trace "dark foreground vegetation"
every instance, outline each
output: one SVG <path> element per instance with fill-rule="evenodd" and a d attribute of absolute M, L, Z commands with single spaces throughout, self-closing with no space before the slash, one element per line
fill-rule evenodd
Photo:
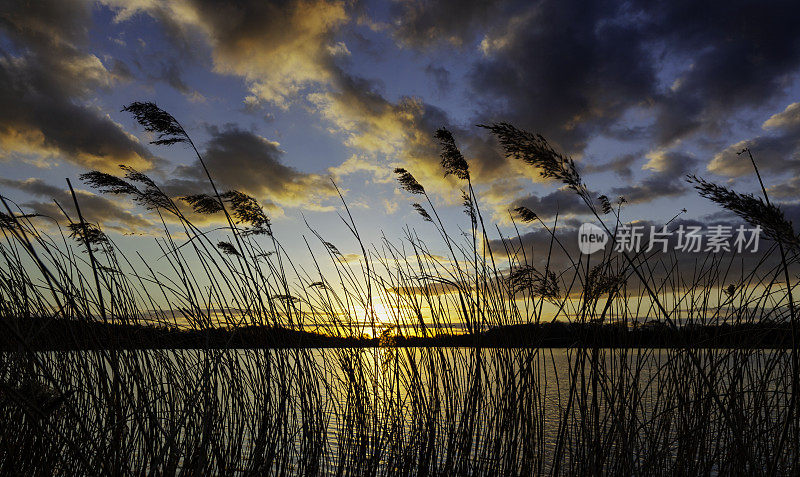
<path fill-rule="evenodd" d="M 0 335 L 0 351 L 39 351 L 108 349 L 113 350 L 160 349 L 267 349 L 301 348 L 442 347 L 503 348 L 568 348 L 579 347 L 632 348 L 791 348 L 791 325 L 770 322 L 709 325 L 685 325 L 674 329 L 662 322 L 655 321 L 631 327 L 616 324 L 549 322 L 492 327 L 483 332 L 454 334 L 442 333 L 435 336 L 409 336 L 385 334 L 379 337 L 344 337 L 274 326 L 245 326 L 234 328 L 185 329 L 142 325 L 116 325 L 82 321 L 31 318 L 22 320 L 6 320 L 3 325 L 13 328 L 13 332 Z"/>
<path fill-rule="evenodd" d="M 37 217 L 0 195 L 0 339 L 6 351 L 0 351 L 0 475 L 488 475 L 800 475 L 800 368 L 794 295 L 800 238 L 762 186 L 762 197 L 740 193 L 697 177 L 689 178 L 701 195 L 764 232 L 763 254 L 754 257 L 722 252 L 683 259 L 674 252 L 571 254 L 557 220 L 546 223 L 531 210 L 518 207 L 511 218 L 518 233 L 508 238 L 484 221 L 467 162 L 449 131 L 439 130 L 443 173 L 461 186 L 465 220 L 447 226 L 412 170 L 395 170 L 421 219 L 398 243 L 365 244 L 344 199 L 340 216 L 360 259 L 349 261 L 323 233 L 309 227 L 305 266 L 283 248 L 258 200 L 238 190 L 220 190 L 186 131 L 174 117 L 150 103 L 134 103 L 126 107 L 159 146 L 183 146 L 197 156 L 196 166 L 208 179 L 207 188 L 179 198 L 167 194 L 149 176 L 125 166 L 121 177 L 95 170 L 81 176 L 85 185 L 147 208 L 164 225 L 156 258 L 122 249 L 81 211 L 77 193 L 72 204 L 57 204 L 63 217 Z M 614 244 L 626 201 L 595 195 L 583 181 L 575 163 L 538 136 L 503 123 L 486 126 L 505 153 L 576 193 Z M 435 251 L 416 233 L 419 226 L 440 240 Z M 529 231 L 547 238 L 533 247 L 521 239 Z"/>

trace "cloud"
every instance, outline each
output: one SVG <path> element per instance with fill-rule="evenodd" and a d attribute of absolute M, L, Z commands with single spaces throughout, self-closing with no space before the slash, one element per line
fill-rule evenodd
<path fill-rule="evenodd" d="M 333 91 L 313 93 L 307 97 L 316 106 L 322 117 L 334 125 L 335 131 L 344 133 L 346 145 L 370 153 L 390 154 L 403 146 L 413 131 L 414 123 L 420 115 L 424 113 L 424 105 L 415 98 L 405 97 L 395 104 L 388 101 L 377 91 L 375 84 L 362 78 L 348 75 L 341 70 L 337 70 L 337 80 Z"/>
<path fill-rule="evenodd" d="M 584 162 L 581 164 L 583 173 L 598 173 L 612 171 L 622 178 L 629 181 L 633 176 L 632 168 L 635 164 L 643 155 L 642 153 L 632 153 L 621 155 L 605 163 L 599 164 L 588 162 Z"/>
<path fill-rule="evenodd" d="M 83 51 L 88 39 L 86 26 L 91 20 L 90 6 L 80 1 L 46 2 L 31 4 L 15 2 L 5 3 L 0 10 L 0 29 L 14 48 L 0 57 L 0 107 L 3 111 L 0 122 L 0 159 L 6 160 L 35 158 L 38 165 L 48 165 L 52 159 L 63 158 L 82 167 L 109 170 L 121 163 L 147 170 L 159 161 L 130 134 L 97 108 L 87 104 L 96 90 L 107 90 L 124 77 L 117 65 L 109 71 L 97 56 Z"/>
<path fill-rule="evenodd" d="M 439 95 L 445 95 L 451 87 L 450 73 L 446 68 L 432 64 L 428 64 L 425 68 L 426 75 L 433 79 L 437 91 Z"/>
<path fill-rule="evenodd" d="M 752 175 L 754 171 L 748 155 L 740 156 L 739 153 L 747 147 L 751 150 L 761 171 L 781 174 L 786 172 L 795 173 L 800 173 L 800 117 L 800 103 L 792 103 L 786 107 L 784 111 L 771 116 L 762 126 L 766 133 L 747 140 L 743 140 L 729 146 L 715 155 L 708 166 L 708 170 L 714 173 L 730 177 L 738 177 Z"/>
<path fill-rule="evenodd" d="M 585 214 L 589 212 L 583 200 L 573 191 L 566 188 L 562 188 L 542 196 L 530 195 L 514 200 L 509 208 L 512 209 L 519 207 L 526 207 L 534 212 L 544 221 L 551 219 L 557 214 L 561 217 L 575 215 Z"/>
<path fill-rule="evenodd" d="M 474 39 L 487 20 L 499 12 L 502 2 L 488 2 L 481 0 L 440 0 L 421 2 L 410 0 L 402 0 L 392 4 L 392 15 L 394 19 L 392 29 L 393 35 L 401 44 L 421 49 L 430 47 L 443 42 L 453 46 L 462 46 Z"/>
<path fill-rule="evenodd" d="M 652 171 L 637 184 L 612 188 L 612 196 L 622 196 L 630 203 L 646 203 L 660 198 L 682 196 L 688 189 L 686 175 L 694 172 L 698 165 L 697 159 L 687 154 L 675 151 L 654 151 L 647 155 L 649 160 L 642 169 Z"/>
<path fill-rule="evenodd" d="M 150 74 L 150 79 L 163 81 L 173 88 L 187 97 L 190 101 L 197 102 L 202 102 L 206 100 L 203 95 L 193 88 L 184 80 L 182 71 L 179 65 L 180 60 L 175 58 L 170 58 L 161 62 L 160 68 L 157 73 Z"/>
<path fill-rule="evenodd" d="M 796 102 L 787 106 L 784 111 L 773 115 L 763 124 L 763 128 L 766 129 L 778 130 L 786 132 L 795 132 L 800 130 L 800 103 Z"/>
<path fill-rule="evenodd" d="M 337 258 L 340 262 L 345 263 L 357 263 L 362 260 L 363 256 L 361 254 L 353 253 L 345 253 L 347 254 L 338 255 Z"/>
<path fill-rule="evenodd" d="M 437 128 L 449 125 L 450 121 L 443 111 L 417 98 L 404 97 L 395 103 L 388 101 L 377 90 L 374 84 L 366 80 L 339 72 L 334 88 L 330 91 L 311 94 L 308 98 L 317 108 L 321 116 L 331 124 L 330 132 L 342 135 L 345 145 L 361 151 L 360 165 L 354 169 L 355 164 L 349 161 L 334 170 L 340 174 L 357 171 L 373 171 L 375 182 L 385 182 L 394 167 L 401 166 L 408 168 L 427 189 L 455 201 L 458 196 L 458 185 L 454 179 L 445 179 L 439 164 L 439 147 L 433 137 Z"/>
<path fill-rule="evenodd" d="M 641 2 L 638 7 L 650 17 L 645 31 L 647 39 L 662 43 L 669 54 L 682 59 L 683 68 L 669 89 L 658 100 L 661 110 L 657 123 L 658 139 L 664 144 L 698 130 L 713 131 L 726 121 L 731 112 L 750 106 L 758 106 L 782 93 L 800 66 L 800 32 L 796 27 L 799 10 L 793 2 L 735 2 L 723 6 L 701 2 L 679 1 L 660 3 Z"/>
<path fill-rule="evenodd" d="M 469 155 L 475 183 L 484 183 L 509 174 L 501 169 L 509 162 L 497 152 L 492 139 L 481 135 L 477 130 L 466 131 L 458 128 L 442 110 L 416 97 L 402 97 L 395 101 L 386 100 L 375 82 L 346 72 L 340 65 L 340 58 L 349 54 L 348 46 L 337 37 L 355 10 L 344 3 L 320 1 L 264 2 L 215 3 L 211 6 L 202 1 L 178 2 L 145 2 L 129 5 L 114 1 L 110 3 L 117 13 L 117 21 L 124 21 L 137 12 L 145 12 L 162 22 L 167 22 L 178 37 L 198 32 L 210 47 L 215 71 L 237 75 L 245 79 L 250 91 L 244 102 L 250 110 L 264 102 L 286 107 L 303 97 L 313 111 L 329 124 L 329 132 L 341 136 L 345 145 L 356 150 L 358 157 L 331 169 L 331 173 L 341 176 L 357 172 L 371 172 L 376 182 L 386 182 L 395 166 L 406 166 L 431 190 L 453 203 L 460 200 L 458 189 L 464 186 L 451 179 L 445 179 L 439 165 L 439 146 L 432 137 L 437 128 L 447 127 L 457 134 L 462 146 Z M 429 71 L 438 78 L 443 87 L 447 77 L 446 70 L 433 68 Z M 527 176 L 522 168 L 511 168 L 522 177 Z"/>
<path fill-rule="evenodd" d="M 328 171 L 338 177 L 364 170 L 371 173 L 376 181 L 385 182 L 390 179 L 393 164 L 415 162 L 423 151 L 427 162 L 438 165 L 438 150 L 432 140 L 435 129 L 447 124 L 444 114 L 415 98 L 403 98 L 393 103 L 383 97 L 372 82 L 346 73 L 337 65 L 337 58 L 347 54 L 347 46 L 336 38 L 336 32 L 349 20 L 345 3 L 321 1 L 210 3 L 193 1 L 126 5 L 120 2 L 111 2 L 119 21 L 124 21 L 137 12 L 145 12 L 163 22 L 170 22 L 172 30 L 182 32 L 199 31 L 210 47 L 215 71 L 238 75 L 246 80 L 250 92 L 245 103 L 251 110 L 263 101 L 286 108 L 301 97 L 305 98 L 320 116 L 330 124 L 330 132 L 341 135 L 345 144 L 358 151 L 359 155 Z M 241 131 L 218 134 L 209 142 L 210 164 L 216 156 L 226 157 L 225 165 L 212 172 L 232 187 L 243 187 L 259 197 L 272 197 L 277 201 L 295 204 L 313 188 L 323 195 L 329 190 L 321 177 L 301 174 L 277 162 L 277 149 Z M 268 172 L 266 168 L 254 170 L 257 156 L 268 159 L 276 171 Z M 427 174 L 430 165 L 419 167 L 415 172 L 439 182 L 440 173 Z M 197 177 L 195 166 L 177 171 L 183 177 Z M 243 143 L 236 147 L 230 139 L 240 135 Z M 241 154 L 235 159 L 233 151 Z"/>
<path fill-rule="evenodd" d="M 779 257 L 772 248 L 774 244 L 761 235 L 756 252 L 752 252 L 752 244 L 741 253 L 734 256 L 732 252 L 721 252 L 717 255 L 705 252 L 682 251 L 678 245 L 678 229 L 700 226 L 702 234 L 707 234 L 712 226 L 730 227 L 731 235 L 727 242 L 734 252 L 736 248 L 734 240 L 739 226 L 745 225 L 745 239 L 750 239 L 751 229 L 739 219 L 725 212 L 706 216 L 698 220 L 676 220 L 667 225 L 668 237 L 667 255 L 662 252 L 661 243 L 655 243 L 652 251 L 639 257 L 629 254 L 654 289 L 690 288 L 692 284 L 726 286 L 752 273 L 756 277 L 749 285 L 754 286 L 759 279 L 772 280 Z M 496 260 L 512 256 L 515 260 L 522 260 L 523 249 L 529 263 L 542 272 L 547 266 L 565 281 L 561 283 L 562 289 L 572 282 L 572 294 L 581 291 L 585 272 L 586 256 L 581 254 L 578 248 L 578 235 L 577 224 L 566 224 L 556 230 L 556 241 L 552 241 L 550 232 L 540 227 L 534 227 L 518 236 L 507 237 L 504 242 L 498 239 L 491 240 L 489 244 Z M 614 269 L 628 265 L 620 252 L 613 251 L 609 240 L 604 252 L 591 255 L 591 265 L 600 264 L 605 252 L 605 259 Z M 640 251 L 649 249 L 651 227 L 660 232 L 664 224 L 651 221 L 638 221 L 629 225 L 637 226 L 642 234 Z M 646 293 L 632 269 L 627 268 L 627 288 L 632 296 Z M 582 258 L 583 262 L 574 281 L 575 266 Z M 701 240 L 701 249 L 708 246 L 708 238 Z M 721 266 L 727 272 L 721 275 L 714 270 Z M 647 255 L 646 265 L 641 261 Z"/>
<path fill-rule="evenodd" d="M 237 189 L 252 195 L 261 200 L 285 206 L 303 206 L 307 208 L 319 210 L 326 209 L 321 205 L 325 199 L 335 195 L 332 185 L 327 178 L 321 175 L 304 173 L 283 164 L 280 160 L 283 154 L 278 143 L 266 139 L 254 133 L 234 127 L 222 128 L 210 127 L 209 132 L 211 136 L 202 155 L 213 179 L 224 189 Z M 207 191 L 210 187 L 201 164 L 197 161 L 191 165 L 178 166 L 175 171 L 175 178 L 167 182 L 165 190 L 174 195 L 194 194 Z"/>
<path fill-rule="evenodd" d="M 332 91 L 311 94 L 309 98 L 317 107 L 321 116 L 332 124 L 331 132 L 342 134 L 346 145 L 362 151 L 359 170 L 374 170 L 376 182 L 384 182 L 386 177 L 385 171 L 390 171 L 399 166 L 408 169 L 425 188 L 451 204 L 460 203 L 460 190 L 467 185 L 451 176 L 446 178 L 440 164 L 440 146 L 433 136 L 438 128 L 446 127 L 452 132 L 458 145 L 469 163 L 473 184 L 489 184 L 495 181 L 520 182 L 531 179 L 540 181 L 538 173 L 518 161 L 509 161 L 500 152 L 493 137 L 477 127 L 467 129 L 455 124 L 443 110 L 416 97 L 402 97 L 396 102 L 389 101 L 380 93 L 373 82 L 338 71 Z M 343 174 L 354 164 L 336 170 Z M 365 166 L 364 161 L 372 162 L 373 166 Z"/>
<path fill-rule="evenodd" d="M 377 182 L 387 183 L 394 181 L 394 176 L 391 169 L 376 163 L 364 154 L 354 154 L 340 165 L 333 167 L 328 170 L 333 176 L 337 178 L 358 173 L 367 173 Z"/>
<path fill-rule="evenodd" d="M 7 149 L 45 155 L 63 152 L 82 167 L 116 173 L 120 163 L 142 170 L 149 170 L 157 160 L 136 139 L 106 117 L 78 104 L 78 100 L 90 98 L 94 90 L 111 88 L 116 80 L 97 58 L 81 51 L 87 47 L 86 26 L 91 23 L 89 6 L 75 1 L 62 18 L 47 15 L 51 11 L 43 7 L 40 19 L 33 12 L 23 11 L 4 16 L 27 55 L 20 58 L 1 59 L 0 83 L 12 83 L 18 90 L 7 88 L 0 92 L 0 100 L 18 114 L 6 115 L 17 123 L 37 123 L 25 129 L 8 129 L 0 138 Z M 333 38 L 336 27 L 347 20 L 344 3 L 322 1 L 218 3 L 197 0 L 189 2 L 104 2 L 116 12 L 116 21 L 123 22 L 142 11 L 157 19 L 180 51 L 201 39 L 210 45 L 214 71 L 242 76 L 247 82 L 253 102 L 267 101 L 286 108 L 304 86 L 329 83 L 338 70 L 332 66 L 336 57 L 347 54 L 347 46 Z M 259 198 L 272 213 L 280 213 L 280 206 L 326 209 L 320 203 L 335 194 L 326 176 L 304 173 L 283 164 L 278 144 L 245 130 L 231 127 L 226 129 L 210 128 L 211 137 L 204 152 L 206 163 L 213 177 L 224 188 L 243 190 Z M 178 167 L 163 187 L 172 196 L 209 191 L 205 176 L 199 163 Z M 187 84 L 177 63 L 153 57 L 156 69 L 148 74 L 150 79 L 162 80 L 187 96 L 194 97 L 196 92 Z M 36 88 L 35 95 L 19 90 L 25 85 L 19 78 L 27 76 L 40 80 L 25 88 Z M 4 125 L 0 119 L 0 135 Z"/>
<path fill-rule="evenodd" d="M 525 2 L 505 2 L 496 6 L 467 4 L 457 7 L 446 1 L 397 3 L 394 31 L 401 44 L 423 51 L 438 43 L 465 45 L 478 36 L 481 56 L 471 65 L 468 95 L 476 106 L 475 121 L 505 120 L 529 131 L 541 133 L 557 146 L 579 158 L 590 139 L 603 135 L 620 140 L 652 140 L 657 151 L 667 151 L 680 141 L 704 132 L 712 136 L 726 130 L 735 113 L 761 105 L 783 94 L 800 69 L 800 31 L 795 26 L 799 9 L 790 3 L 735 2 L 722 8 L 716 5 L 684 1 L 655 3 L 644 1 L 587 3 L 546 0 L 532 4 Z M 777 171 L 797 170 L 798 141 L 787 132 L 797 124 L 798 107 L 764 123 L 772 133 L 752 142 L 737 143 L 713 160 L 710 170 L 735 176 L 750 173 L 748 163 L 734 160 L 733 154 L 746 145 L 757 146 L 765 168 Z M 637 184 L 616 189 L 631 200 L 639 203 L 656 197 L 679 196 L 686 190 L 682 175 L 692 171 L 697 160 L 671 153 L 672 170 L 653 171 Z M 637 157 L 629 154 L 604 165 L 630 182 Z M 647 116 L 646 126 L 630 124 Z M 584 172 L 600 172 L 589 164 Z"/>
<path fill-rule="evenodd" d="M 153 227 L 154 223 L 143 216 L 129 211 L 129 204 L 116 202 L 105 197 L 82 190 L 76 190 L 76 195 L 81 209 L 81 213 L 86 221 L 94 223 L 100 223 L 103 228 L 124 233 L 137 232 L 142 233 Z M 50 217 L 61 223 L 69 223 L 61 210 L 62 207 L 73 222 L 78 222 L 78 216 L 73 199 L 69 191 L 46 183 L 39 178 L 31 178 L 23 180 L 15 180 L 0 178 L 0 184 L 5 187 L 14 188 L 33 196 L 45 198 L 45 201 L 28 201 L 20 204 L 24 210 Z"/>
<path fill-rule="evenodd" d="M 439 108 L 415 96 L 389 100 L 376 83 L 345 71 L 350 49 L 342 39 L 355 23 L 372 27 L 373 32 L 388 32 L 400 45 L 428 53 L 431 46 L 454 45 L 477 48 L 466 67 L 467 92 L 476 109 L 474 120 L 484 123 L 503 119 L 531 132 L 541 132 L 557 146 L 579 158 L 591 138 L 605 134 L 616 139 L 656 140 L 659 152 L 675 146 L 675 142 L 699 131 L 720 131 L 732 113 L 775 97 L 798 67 L 796 32 L 792 27 L 790 6 L 742 4 L 716 9 L 686 1 L 654 5 L 642 0 L 621 3 L 509 2 L 491 5 L 484 2 L 399 2 L 390 9 L 391 22 L 377 27 L 356 4 L 321 0 L 278 2 L 139 1 L 133 4 L 107 0 L 121 22 L 142 11 L 161 21 L 176 39 L 198 35 L 210 48 L 214 71 L 243 77 L 249 90 L 246 100 L 248 109 L 263 102 L 286 108 L 301 101 L 330 124 L 330 132 L 337 135 L 360 156 L 330 171 L 341 176 L 356 172 L 372 172 L 376 181 L 387 181 L 386 170 L 399 165 L 411 171 L 429 190 L 456 204 L 462 184 L 442 177 L 433 132 L 444 125 L 453 131 L 471 166 L 474 183 L 493 189 L 517 189 L 528 179 L 538 180 L 536 172 L 500 155 L 492 138 L 454 120 Z M 652 172 L 638 183 L 618 190 L 638 203 L 654 197 L 675 196 L 686 190 L 681 178 L 694 164 L 676 157 L 674 170 Z M 636 157 L 628 154 L 606 164 L 627 180 L 632 180 Z M 450 81 L 446 70 L 427 61 L 427 73 L 444 90 Z M 652 124 L 632 126 L 631 110 L 653 117 Z M 356 31 L 346 39 L 360 38 Z"/>
<path fill-rule="evenodd" d="M 585 146 L 587 137 L 613 124 L 629 108 L 645 104 L 655 93 L 655 73 L 635 22 L 621 9 L 605 3 L 560 2 L 545 0 L 504 18 L 489 28 L 481 42 L 482 58 L 476 62 L 470 75 L 472 93 L 483 99 L 482 120 L 505 120 L 525 129 L 540 133 L 571 153 L 580 152 Z"/>
<path fill-rule="evenodd" d="M 285 107 L 304 97 L 320 117 L 328 122 L 332 133 L 341 135 L 345 144 L 359 152 L 359 165 L 352 160 L 331 170 L 334 174 L 343 175 L 360 170 L 373 172 L 376 180 L 386 182 L 387 172 L 399 164 L 407 166 L 434 191 L 456 190 L 447 192 L 454 201 L 458 194 L 452 181 L 445 181 L 439 166 L 439 149 L 432 137 L 436 129 L 445 125 L 458 132 L 443 111 L 417 98 L 403 97 L 396 101 L 389 101 L 380 93 L 375 83 L 344 71 L 338 64 L 338 59 L 349 51 L 337 35 L 353 13 L 344 3 L 320 1 L 213 3 L 198 2 L 143 2 L 131 4 L 108 1 L 117 13 L 117 21 L 125 21 L 137 12 L 144 12 L 170 25 L 176 36 L 199 32 L 210 47 L 215 71 L 238 75 L 246 80 L 250 93 L 246 99 L 248 108 L 263 102 Z M 474 133 L 459 135 L 483 149 L 473 159 L 476 181 L 484 180 L 506 161 L 482 140 L 472 139 Z M 430 70 L 443 82 L 447 77 L 441 69 Z"/>
<path fill-rule="evenodd" d="M 606 164 L 594 165 L 590 164 L 582 168 L 581 172 L 600 172 L 608 170 L 616 170 L 618 174 L 626 176 L 628 185 L 597 191 L 589 191 L 590 196 L 597 197 L 602 193 L 611 197 L 624 196 L 628 203 L 645 203 L 666 197 L 676 197 L 685 194 L 689 188 L 686 181 L 686 175 L 694 172 L 698 165 L 697 159 L 687 154 L 676 151 L 657 150 L 645 155 L 649 159 L 642 168 L 646 174 L 637 182 L 633 182 L 630 167 L 640 155 L 636 154 L 623 155 Z M 508 211 L 518 207 L 526 207 L 534 212 L 543 220 L 553 219 L 557 212 L 562 218 L 589 214 L 590 212 L 583 200 L 573 191 L 564 187 L 543 195 L 526 193 L 524 182 L 514 178 L 506 180 L 495 180 L 481 194 L 481 198 L 490 204 L 494 213 L 493 220 L 506 225 L 510 221 Z M 517 198 L 509 201 L 512 196 Z"/>
<path fill-rule="evenodd" d="M 161 2 L 128 2 L 109 0 L 105 2 L 116 10 L 118 21 L 125 21 L 138 12 L 145 12 L 157 19 L 171 31 L 173 39 L 190 43 L 187 38 L 199 31 L 211 46 L 214 69 L 218 73 L 235 74 L 246 79 L 250 93 L 262 100 L 286 108 L 292 103 L 303 88 L 330 81 L 332 59 L 344 53 L 343 44 L 334 41 L 334 32 L 348 20 L 344 2 L 322 0 L 278 2 L 249 1 L 243 2 L 221 2 L 204 0 Z"/>
<path fill-rule="evenodd" d="M 734 113 L 748 107 L 758 106 L 784 92 L 800 68 L 800 31 L 795 27 L 799 9 L 790 2 L 758 3 L 749 0 L 722 5 L 688 1 L 656 2 L 637 0 L 630 2 L 565 2 L 546 0 L 540 2 L 460 3 L 444 0 L 429 2 L 400 2 L 395 5 L 393 31 L 400 44 L 425 52 L 437 44 L 467 45 L 480 36 L 478 49 L 482 56 L 471 66 L 469 98 L 478 104 L 477 120 L 505 120 L 548 137 L 571 153 L 581 153 L 589 138 L 599 134 L 614 136 L 628 129 L 625 112 L 638 109 L 656 117 L 653 125 L 635 132 L 640 139 L 645 133 L 662 148 L 698 132 L 720 133 Z"/>
<path fill-rule="evenodd" d="M 798 197 L 798 191 L 800 191 L 800 177 L 794 177 L 786 181 L 767 188 L 770 197 L 782 199 L 789 199 L 796 200 Z"/>

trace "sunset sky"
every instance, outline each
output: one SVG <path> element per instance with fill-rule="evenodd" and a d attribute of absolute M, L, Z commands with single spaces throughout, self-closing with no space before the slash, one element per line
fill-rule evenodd
<path fill-rule="evenodd" d="M 405 167 L 425 186 L 449 223 L 469 228 L 461 209 L 460 181 L 443 176 L 433 133 L 439 126 L 450 129 L 469 162 L 484 216 L 510 235 L 509 209 L 523 204 L 551 222 L 557 210 L 567 227 L 582 223 L 584 208 L 577 197 L 523 164 L 505 159 L 490 134 L 475 125 L 503 121 L 542 135 L 576 159 L 592 192 L 628 199 L 625 219 L 663 223 L 686 207 L 686 220 L 720 220 L 718 209 L 692 192 L 684 176 L 693 172 L 749 193 L 758 191 L 750 164 L 735 154 L 745 146 L 752 148 L 772 195 L 796 223 L 800 222 L 800 9 L 795 2 L 647 2 L 509 2 L 449 1 L 414 2 L 238 1 L 50 0 L 1 2 L 0 13 L 0 192 L 29 210 L 59 218 L 53 198 L 68 207 L 65 177 L 77 185 L 87 219 L 101 223 L 123 249 L 152 250 L 160 229 L 154 216 L 120 197 L 96 196 L 77 176 L 90 169 L 116 173 L 120 163 L 147 172 L 174 196 L 210 191 L 191 151 L 180 145 L 169 148 L 149 145 L 150 138 L 121 107 L 133 101 L 154 101 L 184 124 L 222 186 L 246 191 L 265 203 L 277 236 L 289 250 L 306 253 L 300 236 L 310 234 L 302 218 L 348 255 L 359 252 L 336 212 L 343 209 L 329 179 L 336 180 L 368 242 L 386 237 L 401 240 L 406 225 L 435 242 L 434 232 L 411 207 L 412 198 L 397 187 L 392 168 Z"/>

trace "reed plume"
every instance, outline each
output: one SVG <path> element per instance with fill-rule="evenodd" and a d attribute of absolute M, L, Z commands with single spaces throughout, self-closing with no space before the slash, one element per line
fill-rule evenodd
<path fill-rule="evenodd" d="M 478 125 L 489 130 L 497 137 L 505 152 L 507 157 L 520 160 L 539 169 L 540 175 L 544 178 L 552 178 L 560 181 L 575 191 L 579 191 L 583 186 L 581 178 L 573 159 L 555 150 L 542 135 L 529 133 L 504 122 L 488 125 Z"/>
<path fill-rule="evenodd" d="M 217 246 L 224 254 L 228 255 L 241 256 L 241 255 L 234 245 L 229 242 L 223 241 L 218 241 Z"/>
<path fill-rule="evenodd" d="M 425 221 L 432 222 L 432 218 L 431 217 L 422 205 L 418 203 L 413 203 L 412 206 L 420 215 Z"/>
<path fill-rule="evenodd" d="M 539 219 L 537 215 L 531 209 L 521 206 L 514 209 L 517 213 L 520 219 L 524 223 L 529 223 Z"/>
<path fill-rule="evenodd" d="M 470 179 L 469 167 L 467 162 L 458 148 L 450 131 L 444 128 L 439 128 L 435 134 L 435 138 L 439 140 L 441 148 L 441 164 L 445 172 L 445 178 L 449 175 L 453 175 L 459 179 L 466 180 Z"/>
<path fill-rule="evenodd" d="M 796 236 L 792 223 L 785 216 L 783 212 L 778 206 L 766 202 L 760 197 L 756 198 L 753 194 L 743 194 L 693 175 L 687 176 L 688 182 L 692 183 L 700 195 L 718 204 L 725 209 L 731 211 L 753 226 L 759 226 L 769 238 L 795 248 L 800 247 L 800 237 Z"/>
<path fill-rule="evenodd" d="M 188 134 L 176 119 L 170 114 L 158 107 L 155 103 L 149 102 L 134 102 L 122 108 L 122 111 L 131 113 L 139 124 L 147 131 L 155 134 L 157 138 L 150 143 L 156 145 L 171 145 L 179 143 L 189 143 L 190 141 Z"/>
<path fill-rule="evenodd" d="M 423 186 L 416 180 L 410 172 L 403 168 L 395 168 L 394 173 L 398 175 L 398 181 L 402 189 L 410 193 L 415 194 L 424 194 L 425 190 Z"/>

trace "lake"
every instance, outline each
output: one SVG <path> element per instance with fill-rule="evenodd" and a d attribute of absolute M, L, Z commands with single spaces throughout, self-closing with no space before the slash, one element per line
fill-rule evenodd
<path fill-rule="evenodd" d="M 4 446 L 38 445 L 65 469 L 88 465 L 114 472 L 133 472 L 140 468 L 168 474 L 182 470 L 218 474 L 262 472 L 335 475 L 406 475 L 429 474 L 518 475 L 541 473 L 671 473 L 726 473 L 747 468 L 767 469 L 796 459 L 796 417 L 785 427 L 791 387 L 791 350 L 543 349 L 395 348 L 389 346 L 371 349 L 82 351 L 78 352 L 5 353 L 0 371 L 3 381 L 19 390 L 14 401 L 3 401 Z M 48 400 L 66 394 L 58 407 L 32 420 L 25 406 L 46 409 Z M 19 377 L 36 373 L 39 388 Z"/>

